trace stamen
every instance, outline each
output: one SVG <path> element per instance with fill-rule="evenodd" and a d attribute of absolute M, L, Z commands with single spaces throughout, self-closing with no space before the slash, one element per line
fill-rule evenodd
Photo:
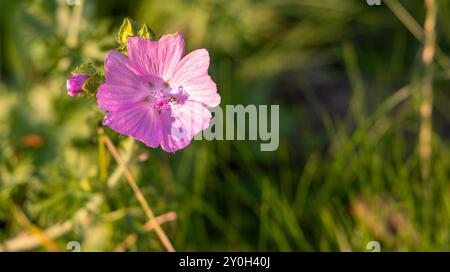
<path fill-rule="evenodd" d="M 162 86 L 157 87 L 153 82 L 147 82 L 150 89 L 150 94 L 144 97 L 144 101 L 151 104 L 151 107 L 155 109 L 159 112 L 163 110 L 169 110 L 177 104 L 182 104 L 186 100 L 188 96 L 181 85 L 176 88 L 172 89 L 167 81 L 162 84 Z"/>

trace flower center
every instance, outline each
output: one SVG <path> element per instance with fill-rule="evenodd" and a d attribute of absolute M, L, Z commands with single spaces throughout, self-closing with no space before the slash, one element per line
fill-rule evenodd
<path fill-rule="evenodd" d="M 153 108 L 159 110 L 157 111 L 166 110 L 170 109 L 170 103 L 168 98 L 163 97 L 161 98 L 157 98 L 152 101 L 152 103 L 151 103 Z"/>
<path fill-rule="evenodd" d="M 146 102 L 150 103 L 151 107 L 155 109 L 159 112 L 164 111 L 171 110 L 173 106 L 177 105 L 182 104 L 186 101 L 188 96 L 181 85 L 176 88 L 172 89 L 168 83 L 165 83 L 158 87 L 149 82 L 150 94 L 144 98 Z"/>

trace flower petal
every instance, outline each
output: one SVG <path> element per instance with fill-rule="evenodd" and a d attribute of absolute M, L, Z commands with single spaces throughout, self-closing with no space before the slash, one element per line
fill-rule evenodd
<path fill-rule="evenodd" d="M 155 148 L 160 144 L 162 133 L 162 123 L 158 112 L 147 105 L 138 104 L 134 107 L 131 107 L 127 109 L 118 111 L 110 111 L 105 118 L 107 119 L 106 125 L 118 133 L 130 136 L 142 142 L 150 147 Z"/>
<path fill-rule="evenodd" d="M 174 72 L 177 65 L 180 61 L 184 54 L 185 46 L 185 42 L 183 36 L 179 33 L 174 33 L 176 34 L 165 35 L 160 38 L 158 42 L 158 55 L 160 76 L 165 80 L 167 80 L 172 77 Z"/>
<path fill-rule="evenodd" d="M 110 51 L 105 58 L 105 83 L 101 85 L 96 95 L 99 108 L 104 110 L 113 111 L 144 100 L 146 95 L 148 95 L 150 91 L 144 80 L 137 75 L 126 56 L 117 51 Z"/>
<path fill-rule="evenodd" d="M 182 129 L 182 125 L 180 121 L 173 116 L 171 111 L 164 111 L 160 114 L 162 121 L 162 132 L 161 147 L 164 151 L 169 152 L 174 152 L 183 148 L 190 144 L 191 138 L 184 136 Z"/>
<path fill-rule="evenodd" d="M 195 135 L 208 127 L 211 118 L 211 114 L 207 108 L 201 103 L 193 101 L 186 101 L 183 105 L 170 111 L 166 112 L 162 114 L 163 120 L 163 134 L 161 146 L 166 152 L 173 152 L 187 146 Z"/>
<path fill-rule="evenodd" d="M 210 120 L 212 116 L 209 110 L 202 104 L 198 102 L 194 101 L 186 101 L 183 105 L 178 108 L 173 110 L 173 116 L 178 120 L 179 120 L 182 125 L 183 131 L 185 132 L 185 136 L 191 138 L 201 131 L 207 128 L 209 125 Z"/>
<path fill-rule="evenodd" d="M 144 87 L 137 89 L 131 87 L 111 84 L 109 83 L 105 83 L 100 86 L 98 91 L 96 95 L 97 99 L 97 103 L 100 109 L 111 111 L 116 111 L 133 106 L 137 103 L 145 101 L 145 97 L 150 91 Z"/>
<path fill-rule="evenodd" d="M 105 58 L 105 82 L 110 84 L 114 84 L 122 86 L 126 86 L 136 88 L 142 87 L 145 82 L 137 75 L 135 70 L 131 65 L 129 60 L 126 56 L 119 52 L 113 50 L 108 53 Z"/>
<path fill-rule="evenodd" d="M 208 69 L 210 61 L 209 55 L 207 49 L 199 49 L 193 51 L 187 55 L 180 61 L 176 67 L 172 78 L 169 80 L 172 87 L 182 86 L 189 96 L 189 100 L 201 102 L 202 103 L 209 107 L 214 107 L 220 105 L 220 97 L 217 91 L 217 87 L 208 74 Z"/>
<path fill-rule="evenodd" d="M 184 53 L 185 45 L 184 39 L 182 35 L 178 33 L 174 34 L 162 36 L 158 41 L 152 41 L 147 39 L 136 37 L 132 37 L 128 39 L 127 49 L 131 64 L 140 72 L 143 77 L 154 77 L 156 76 L 166 80 L 172 77 L 175 68 L 181 59 Z"/>

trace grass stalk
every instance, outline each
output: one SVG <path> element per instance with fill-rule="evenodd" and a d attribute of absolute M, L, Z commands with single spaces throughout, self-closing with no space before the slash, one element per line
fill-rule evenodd
<path fill-rule="evenodd" d="M 139 188 L 131 172 L 117 150 L 112 142 L 109 137 L 104 134 L 103 129 L 99 128 L 99 132 L 107 148 L 117 163 L 117 164 L 121 166 L 124 172 L 124 175 L 131 187 L 134 193 L 136 198 L 142 207 L 146 215 L 150 221 L 154 222 L 154 226 L 156 233 L 162 244 L 163 244 L 167 251 L 174 252 L 175 250 L 163 229 L 161 227 L 153 212 L 149 205 L 145 199 L 142 192 Z"/>
<path fill-rule="evenodd" d="M 419 153 L 421 164 L 422 179 L 427 180 L 430 178 L 431 156 L 432 117 L 433 97 L 433 66 L 432 66 L 435 53 L 435 39 L 436 41 L 435 29 L 437 13 L 437 5 L 435 0 L 425 0 L 426 14 L 424 25 L 424 47 L 422 53 L 422 60 L 424 68 L 424 74 L 422 84 L 422 98 L 420 107 L 421 125 L 419 135 Z"/>

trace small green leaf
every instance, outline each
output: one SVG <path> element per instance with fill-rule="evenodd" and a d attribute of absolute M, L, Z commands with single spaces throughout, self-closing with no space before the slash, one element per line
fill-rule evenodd
<path fill-rule="evenodd" d="M 125 18 L 120 28 L 118 33 L 117 40 L 120 45 L 120 47 L 126 47 L 127 43 L 129 37 L 134 36 L 134 30 L 133 23 L 129 18 Z"/>
<path fill-rule="evenodd" d="M 138 32 L 138 36 L 143 38 L 150 39 L 151 39 L 151 29 L 150 32 L 146 24 L 143 24 L 141 28 L 140 28 Z"/>
<path fill-rule="evenodd" d="M 96 73 L 86 80 L 84 84 L 83 85 L 83 89 L 87 95 L 95 95 L 97 92 L 100 85 L 104 83 L 104 76 L 98 73 Z"/>
<path fill-rule="evenodd" d="M 119 30 L 117 37 L 117 41 L 119 44 L 118 51 L 128 56 L 127 50 L 127 46 L 128 38 L 135 36 L 143 38 L 150 39 L 154 38 L 155 36 L 152 30 L 146 24 L 140 25 L 128 18 L 125 18 Z"/>
<path fill-rule="evenodd" d="M 73 75 L 81 74 L 82 75 L 87 75 L 91 76 L 99 72 L 97 70 L 92 64 L 93 63 L 85 63 L 87 64 L 82 64 L 75 68 L 72 72 Z"/>

